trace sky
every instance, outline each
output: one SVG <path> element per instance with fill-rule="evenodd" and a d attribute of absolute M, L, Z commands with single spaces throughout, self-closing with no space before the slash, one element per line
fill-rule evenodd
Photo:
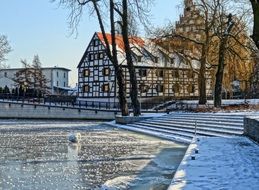
<path fill-rule="evenodd" d="M 10 44 L 13 50 L 8 54 L 6 64 L 13 68 L 22 67 L 20 60 L 25 58 L 30 64 L 35 54 L 40 56 L 39 57 L 43 67 L 52 67 L 57 66 L 67 68 L 71 70 L 69 80 L 69 84 L 73 87 L 77 82 L 77 66 L 91 38 L 96 31 L 99 31 L 99 26 L 95 17 L 84 14 L 78 28 L 78 35 L 72 34 L 67 21 L 69 10 L 63 8 L 58 6 L 57 3 L 52 3 L 48 0 L 0 0 L 0 35 L 7 35 Z M 177 21 L 182 11 L 179 7 L 183 0 L 154 0 L 154 4 L 152 7 L 150 21 L 155 26 L 162 26 L 169 21 Z"/>

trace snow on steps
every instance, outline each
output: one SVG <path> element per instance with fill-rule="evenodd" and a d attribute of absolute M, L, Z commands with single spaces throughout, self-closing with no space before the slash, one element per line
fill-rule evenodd
<path fill-rule="evenodd" d="M 136 131 L 138 130 L 144 133 L 151 134 L 155 133 L 156 135 L 161 137 L 165 136 L 169 139 L 178 140 L 176 141 L 186 142 L 190 143 L 194 135 L 195 131 L 195 122 L 197 122 L 196 134 L 200 136 L 208 136 L 229 137 L 235 135 L 243 135 L 243 124 L 244 114 L 231 114 L 197 113 L 173 113 L 171 114 L 151 119 L 141 121 L 130 124 L 127 125 L 127 129 Z"/>

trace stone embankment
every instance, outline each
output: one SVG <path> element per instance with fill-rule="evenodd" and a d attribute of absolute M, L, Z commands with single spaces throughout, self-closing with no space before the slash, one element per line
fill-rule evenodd
<path fill-rule="evenodd" d="M 13 102 L 0 102 L 0 118 L 10 118 L 15 119 L 13 118 L 32 119 L 80 119 L 103 120 L 114 120 L 116 113 L 117 115 L 117 111 L 113 110 L 100 109 L 88 108 L 69 107 L 38 104 L 29 104 Z"/>

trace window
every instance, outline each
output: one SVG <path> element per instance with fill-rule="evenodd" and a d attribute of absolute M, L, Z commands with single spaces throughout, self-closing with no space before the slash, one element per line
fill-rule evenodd
<path fill-rule="evenodd" d="M 97 53 L 95 54 L 94 55 L 94 59 L 97 60 L 98 60 L 99 56 L 98 58 L 99 54 Z"/>
<path fill-rule="evenodd" d="M 86 93 L 90 91 L 90 89 L 89 84 L 88 86 L 87 84 L 83 86 L 83 92 Z"/>
<path fill-rule="evenodd" d="M 64 81 L 64 86 L 65 88 L 66 84 Z"/>
<path fill-rule="evenodd" d="M 156 76 L 159 77 L 163 77 L 164 73 L 162 69 L 158 69 L 156 72 Z"/>
<path fill-rule="evenodd" d="M 140 84 L 139 86 L 139 90 L 141 93 L 145 93 L 148 92 L 149 88 L 149 86 L 144 84 Z"/>
<path fill-rule="evenodd" d="M 104 53 L 99 53 L 98 56 L 99 59 L 103 59 L 104 57 Z"/>
<path fill-rule="evenodd" d="M 174 93 L 179 93 L 180 89 L 180 85 L 177 83 L 173 85 L 172 89 Z"/>
<path fill-rule="evenodd" d="M 91 52 L 88 56 L 88 61 L 93 61 L 94 59 L 94 54 L 92 53 Z"/>
<path fill-rule="evenodd" d="M 194 93 L 195 91 L 195 86 L 193 84 L 189 84 L 188 87 L 188 89 L 187 89 L 189 93 Z"/>
<path fill-rule="evenodd" d="M 158 84 L 156 87 L 156 91 L 159 92 L 163 92 L 163 88 L 164 89 L 162 84 Z"/>
<path fill-rule="evenodd" d="M 109 76 L 110 74 L 110 68 L 103 68 L 103 72 L 102 70 L 104 76 Z"/>
<path fill-rule="evenodd" d="M 175 62 L 175 58 L 170 58 L 171 62 L 171 64 L 174 64 Z"/>
<path fill-rule="evenodd" d="M 145 69 L 139 69 L 139 76 L 142 77 L 146 77 L 147 75 L 147 70 Z"/>
<path fill-rule="evenodd" d="M 90 74 L 90 73 L 89 69 L 84 69 L 83 74 L 84 77 L 88 77 Z"/>
<path fill-rule="evenodd" d="M 64 73 L 64 78 L 66 78 L 66 73 Z"/>
<path fill-rule="evenodd" d="M 58 78 L 59 76 L 59 74 L 57 70 L 56 75 Z"/>
<path fill-rule="evenodd" d="M 142 58 L 142 56 L 137 56 L 137 62 L 141 62 Z"/>
<path fill-rule="evenodd" d="M 4 77 L 7 77 L 7 72 L 4 72 Z"/>
<path fill-rule="evenodd" d="M 189 78 L 193 78 L 194 76 L 194 74 L 192 70 L 189 70 L 187 73 L 187 77 Z"/>
<path fill-rule="evenodd" d="M 96 38 L 93 42 L 94 47 L 95 46 L 98 46 L 99 44 L 99 40 L 97 39 Z"/>
<path fill-rule="evenodd" d="M 102 91 L 105 92 L 109 92 L 109 84 L 103 84 L 102 87 Z"/>
<path fill-rule="evenodd" d="M 172 77 L 177 78 L 179 78 L 179 71 L 177 70 L 173 70 L 172 73 Z"/>
<path fill-rule="evenodd" d="M 59 81 L 57 81 L 56 84 L 56 86 L 59 86 Z"/>
<path fill-rule="evenodd" d="M 158 63 L 158 57 L 154 57 L 154 62 L 157 63 Z"/>

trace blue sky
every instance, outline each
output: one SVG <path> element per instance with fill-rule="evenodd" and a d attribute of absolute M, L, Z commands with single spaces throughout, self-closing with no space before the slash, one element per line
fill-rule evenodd
<path fill-rule="evenodd" d="M 94 32 L 99 31 L 99 27 L 95 18 L 96 17 L 91 17 L 86 14 L 83 17 L 78 29 L 78 37 L 74 35 L 70 36 L 70 30 L 67 22 L 67 18 L 69 11 L 58 6 L 54 3 L 50 3 L 50 0 L 1 0 L 0 5 L 1 9 L 0 14 L 0 34 L 7 35 L 13 50 L 7 57 L 8 59 L 6 63 L 8 65 L 12 68 L 21 67 L 20 59 L 27 59 L 30 63 L 34 55 L 38 54 L 42 63 L 42 66 L 56 66 L 65 67 L 71 69 L 70 76 L 70 83 L 73 87 L 77 82 L 77 65 L 81 58 Z M 177 21 L 182 10 L 176 7 L 182 3 L 182 0 L 154 0 L 154 5 L 152 9 L 152 16 L 151 21 L 154 26 L 161 26 L 169 20 Z"/>

